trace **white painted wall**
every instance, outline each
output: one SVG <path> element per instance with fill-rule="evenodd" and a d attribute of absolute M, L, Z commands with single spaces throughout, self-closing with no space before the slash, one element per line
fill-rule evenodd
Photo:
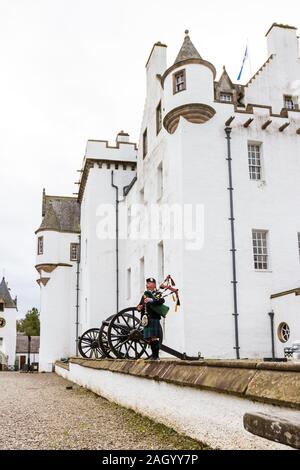
<path fill-rule="evenodd" d="M 297 30 L 274 27 L 267 36 L 268 57 L 274 54 L 273 58 L 256 77 L 254 81 L 250 83 L 246 89 L 246 101 L 248 103 L 272 106 L 273 112 L 279 114 L 284 105 L 284 95 L 295 95 L 299 96 L 300 84 L 300 72 L 299 45 L 297 35 Z"/>
<path fill-rule="evenodd" d="M 243 417 L 245 413 L 265 413 L 271 415 L 280 416 L 293 420 L 298 416 L 299 411 L 265 404 L 258 403 L 228 395 L 190 388 L 107 371 L 86 368 L 79 365 L 70 363 L 70 371 L 56 366 L 55 369 L 56 373 L 67 379 L 80 385 L 107 399 L 175 429 L 178 433 L 182 433 L 216 448 L 227 450 L 291 450 L 290 447 L 275 443 L 253 435 L 243 429 Z"/>
<path fill-rule="evenodd" d="M 93 142 L 92 147 L 89 143 L 87 156 L 99 157 L 103 160 L 113 160 L 109 167 L 105 162 L 100 169 L 97 163 L 90 170 L 81 206 L 81 254 L 80 277 L 80 334 L 90 328 L 97 328 L 101 326 L 103 320 L 116 313 L 116 234 L 115 229 L 116 189 L 112 187 L 112 171 L 114 184 L 119 187 L 119 200 L 123 200 L 123 188 L 129 185 L 135 176 L 136 151 L 133 144 L 119 143 L 119 148 L 109 148 L 102 142 Z M 112 215 L 109 236 L 103 239 L 101 226 L 103 219 L 108 214 Z M 115 165 L 116 161 L 120 162 L 117 169 Z"/>
<path fill-rule="evenodd" d="M 271 301 L 274 314 L 275 345 L 276 354 L 280 357 L 284 357 L 284 347 L 292 347 L 293 343 L 300 341 L 300 297 L 293 294 L 283 297 L 279 297 Z M 281 323 L 287 323 L 290 328 L 290 338 L 288 342 L 282 343 L 279 338 L 278 330 Z"/>

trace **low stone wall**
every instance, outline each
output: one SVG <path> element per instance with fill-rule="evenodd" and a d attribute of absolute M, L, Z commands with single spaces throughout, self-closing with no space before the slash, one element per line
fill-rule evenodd
<path fill-rule="evenodd" d="M 265 363 L 253 361 L 209 361 L 185 362 L 170 360 L 163 360 L 159 362 L 116 360 L 92 360 L 71 358 L 68 371 L 61 363 L 56 363 L 56 373 L 110 400 L 150 417 L 171 427 L 182 433 L 206 443 L 212 447 L 226 449 L 291 449 L 286 446 L 249 434 L 243 427 L 243 418 L 246 413 L 261 413 L 280 416 L 292 420 L 299 416 L 300 402 L 300 364 L 286 363 L 287 364 Z"/>

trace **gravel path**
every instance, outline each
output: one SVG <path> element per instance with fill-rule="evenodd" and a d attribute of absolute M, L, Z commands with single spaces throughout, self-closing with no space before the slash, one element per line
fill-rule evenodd
<path fill-rule="evenodd" d="M 7 372 L 0 372 L 0 420 L 1 424 L 0 441 L 0 449 L 102 449 L 107 450 L 126 449 L 130 450 L 135 449 L 149 450 L 154 449 L 176 449 L 192 450 L 201 449 L 206 447 L 192 439 L 182 436 L 162 425 L 154 423 L 147 419 L 114 404 L 53 374 L 30 374 Z M 65 388 L 70 385 L 74 385 L 70 391 Z"/>

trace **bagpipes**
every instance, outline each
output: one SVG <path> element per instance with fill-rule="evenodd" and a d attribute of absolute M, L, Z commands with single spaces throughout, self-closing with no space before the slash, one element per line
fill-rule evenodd
<path fill-rule="evenodd" d="M 179 290 L 174 286 L 176 286 L 175 282 L 172 277 L 169 274 L 164 281 L 160 284 L 160 289 L 163 289 L 162 296 L 164 298 L 171 295 L 173 300 L 176 304 L 175 305 L 175 312 L 177 312 L 179 305 L 180 307 Z M 170 291 L 170 293 L 163 295 L 166 291 Z"/>

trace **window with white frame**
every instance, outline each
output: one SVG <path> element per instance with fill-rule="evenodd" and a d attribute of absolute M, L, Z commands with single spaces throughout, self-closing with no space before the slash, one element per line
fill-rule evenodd
<path fill-rule="evenodd" d="M 44 237 L 42 236 L 40 237 L 38 237 L 38 255 L 42 255 L 43 254 L 44 242 L 43 244 L 44 240 Z"/>
<path fill-rule="evenodd" d="M 277 335 L 278 333 L 278 337 L 281 343 L 286 343 L 289 341 L 291 333 L 289 325 L 286 323 L 284 322 L 279 325 Z"/>
<path fill-rule="evenodd" d="M 256 181 L 260 181 L 262 178 L 262 144 L 258 143 L 248 143 L 248 157 L 249 169 L 250 179 Z"/>
<path fill-rule="evenodd" d="M 173 75 L 173 93 L 175 94 L 182 91 L 186 90 L 186 72 L 184 68 L 183 70 L 182 70 L 178 72 Z"/>
<path fill-rule="evenodd" d="M 130 299 L 131 297 L 131 268 L 128 268 L 126 274 L 127 293 L 127 299 Z"/>
<path fill-rule="evenodd" d="M 253 230 L 252 233 L 253 246 L 254 262 L 254 266 L 255 270 L 261 271 L 265 271 L 269 269 L 269 264 L 268 249 L 267 242 L 268 232 L 261 230 Z"/>
<path fill-rule="evenodd" d="M 220 93 L 220 101 L 230 103 L 233 101 L 233 97 L 231 93 Z"/>
<path fill-rule="evenodd" d="M 284 108 L 288 109 L 289 110 L 297 110 L 298 108 L 298 97 L 287 95 L 285 95 L 284 98 Z"/>

